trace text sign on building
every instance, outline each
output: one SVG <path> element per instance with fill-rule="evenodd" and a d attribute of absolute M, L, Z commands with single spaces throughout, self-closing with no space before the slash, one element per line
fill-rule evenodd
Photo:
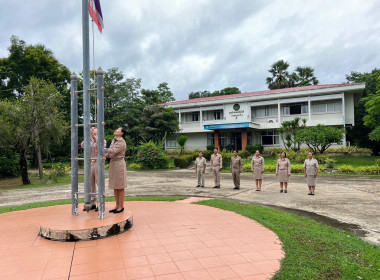
<path fill-rule="evenodd" d="M 249 122 L 251 118 L 250 113 L 251 113 L 251 109 L 248 103 L 234 103 L 230 104 L 225 104 L 224 114 L 226 122 Z"/>
<path fill-rule="evenodd" d="M 247 128 L 249 127 L 249 123 L 231 123 L 229 124 L 224 124 L 208 125 L 204 125 L 204 129 L 207 130 L 223 129 L 240 128 Z"/>

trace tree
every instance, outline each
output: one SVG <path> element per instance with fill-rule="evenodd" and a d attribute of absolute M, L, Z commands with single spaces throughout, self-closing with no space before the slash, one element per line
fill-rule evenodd
<path fill-rule="evenodd" d="M 24 90 L 24 86 L 28 85 L 31 77 L 39 78 L 47 81 L 51 81 L 56 87 L 58 91 L 62 93 L 67 91 L 67 85 L 70 80 L 70 72 L 68 68 L 60 63 L 54 56 L 51 50 L 47 49 L 44 45 L 39 44 L 33 45 L 27 45 L 25 41 L 21 40 L 17 36 L 12 36 L 10 40 L 12 45 L 8 48 L 9 52 L 9 56 L 5 58 L 0 59 L 0 75 L 2 91 L 0 93 L 0 99 L 9 98 L 16 98 L 25 94 Z M 70 99 L 68 96 L 68 105 Z"/>
<path fill-rule="evenodd" d="M 295 69 L 296 79 L 296 86 L 298 87 L 302 86 L 317 85 L 319 82 L 317 78 L 315 77 L 314 73 L 314 69 L 310 67 L 298 67 Z"/>
<path fill-rule="evenodd" d="M 306 127 L 306 119 L 302 119 L 298 117 L 297 117 L 293 120 L 289 121 L 285 121 L 281 123 L 281 127 L 279 128 L 279 132 L 284 145 L 289 151 L 293 145 L 293 150 L 299 150 L 302 142 L 298 141 L 297 140 L 295 136 L 296 133 L 301 129 L 305 127 Z"/>
<path fill-rule="evenodd" d="M 365 88 L 362 96 L 360 100 L 358 105 L 355 106 L 354 114 L 355 116 L 355 126 L 348 129 L 347 132 L 347 140 L 357 146 L 369 148 L 377 155 L 380 151 L 380 141 L 375 141 L 369 138 L 369 135 L 372 131 L 371 127 L 364 125 L 364 118 L 367 114 L 365 104 L 375 97 L 379 86 L 380 86 L 380 69 L 375 68 L 371 72 L 367 72 L 363 73 L 353 71 L 348 75 L 346 75 L 346 79 L 348 82 L 359 83 L 365 83 Z"/>
<path fill-rule="evenodd" d="M 228 95 L 237 94 L 241 93 L 240 89 L 236 87 L 227 87 L 221 90 L 216 90 L 212 92 L 212 93 L 206 90 L 203 91 L 191 92 L 188 97 L 191 99 L 205 97 L 219 96 Z"/>
<path fill-rule="evenodd" d="M 140 135 L 144 142 L 147 142 L 151 140 L 157 143 L 160 142 L 167 136 L 169 137 L 175 135 L 179 130 L 179 126 L 176 113 L 172 108 L 165 108 L 161 106 L 155 105 L 151 105 L 144 108 L 139 119 L 139 125 L 134 128 Z"/>
<path fill-rule="evenodd" d="M 290 82 L 289 81 L 290 75 L 288 71 L 289 65 L 289 63 L 283 60 L 279 60 L 271 65 L 271 67 L 268 71 L 272 74 L 272 77 L 267 77 L 266 82 L 268 84 L 268 88 L 272 90 L 277 89 L 286 88 L 290 86 Z"/>
<path fill-rule="evenodd" d="M 142 89 L 141 92 L 141 98 L 145 105 L 153 105 L 160 104 L 168 102 L 173 101 L 175 100 L 173 94 L 170 90 L 167 83 L 165 82 L 159 84 L 156 90 Z"/>
<path fill-rule="evenodd" d="M 21 98 L 13 100 L 6 100 L 0 101 L 0 133 L 2 136 L 0 140 L 2 143 L 9 146 L 19 153 L 20 157 L 20 171 L 22 178 L 23 184 L 30 184 L 27 169 L 27 161 L 26 156 L 29 149 L 33 150 L 36 149 L 41 152 L 41 150 L 47 150 L 52 143 L 60 143 L 63 135 L 67 132 L 68 124 L 64 119 L 64 115 L 59 106 L 62 100 L 62 95 L 56 91 L 54 84 L 31 77 L 30 84 L 22 89 L 25 93 Z M 40 177 L 42 177 L 42 167 L 41 154 L 39 154 L 40 172 Z"/>
<path fill-rule="evenodd" d="M 366 111 L 368 114 L 363 118 L 364 122 L 364 125 L 373 129 L 369 134 L 369 138 L 373 141 L 380 141 L 380 89 L 379 89 L 376 96 L 374 96 L 367 101 L 365 105 Z"/>
<path fill-rule="evenodd" d="M 180 135 L 177 139 L 177 141 L 181 148 L 180 153 L 181 154 L 183 154 L 185 150 L 185 145 L 187 141 L 188 137 L 184 135 Z"/>
<path fill-rule="evenodd" d="M 305 143 L 313 152 L 315 154 L 319 153 L 322 154 L 334 143 L 341 144 L 344 137 L 345 130 L 334 127 L 329 127 L 319 124 L 317 126 L 311 127 L 306 127 L 302 129 L 297 131 L 295 135 L 295 141 Z"/>

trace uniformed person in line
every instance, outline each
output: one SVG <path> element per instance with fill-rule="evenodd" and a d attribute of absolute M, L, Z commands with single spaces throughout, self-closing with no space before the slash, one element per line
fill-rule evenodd
<path fill-rule="evenodd" d="M 260 155 L 260 151 L 258 150 L 256 150 L 256 154 L 257 155 L 253 156 L 251 163 L 251 169 L 254 175 L 255 183 L 256 181 L 256 191 L 261 191 L 263 176 L 265 165 L 264 158 Z"/>
<path fill-rule="evenodd" d="M 223 165 L 222 164 L 222 156 L 218 153 L 218 149 L 216 147 L 214 150 L 214 154 L 211 156 L 210 163 L 213 175 L 215 185 L 214 188 L 220 188 L 220 173 L 222 169 Z"/>
<path fill-rule="evenodd" d="M 199 156 L 195 161 L 195 171 L 197 175 L 197 179 L 198 183 L 196 187 L 204 187 L 205 185 L 205 181 L 204 176 L 206 168 L 206 160 L 203 156 L 203 152 L 201 151 L 199 152 Z"/>
<path fill-rule="evenodd" d="M 233 152 L 235 156 L 231 157 L 230 169 L 232 174 L 234 186 L 235 191 L 236 190 L 240 189 L 240 174 L 242 171 L 242 160 L 240 156 L 238 156 L 238 152 L 236 150 Z"/>

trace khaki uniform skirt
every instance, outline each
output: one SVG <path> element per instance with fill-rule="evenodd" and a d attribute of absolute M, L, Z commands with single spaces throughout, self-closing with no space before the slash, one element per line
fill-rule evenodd
<path fill-rule="evenodd" d="M 109 184 L 108 184 L 110 189 L 122 189 L 127 187 L 127 177 L 126 164 L 124 160 L 124 158 L 114 158 L 110 160 L 109 171 Z"/>

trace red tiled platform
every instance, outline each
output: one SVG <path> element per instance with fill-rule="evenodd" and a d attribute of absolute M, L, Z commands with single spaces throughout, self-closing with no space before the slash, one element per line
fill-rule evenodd
<path fill-rule="evenodd" d="M 173 202 L 126 202 L 127 209 L 133 212 L 134 222 L 132 229 L 119 235 L 103 239 L 89 241 L 71 242 L 49 241 L 38 236 L 39 225 L 49 217 L 54 209 L 65 208 L 70 216 L 70 205 L 49 207 L 15 212 L 0 215 L 0 279 L 128 279 L 160 279 L 269 279 L 280 267 L 280 262 L 284 254 L 281 248 L 281 243 L 274 233 L 254 221 L 231 212 L 205 206 Z M 107 204 L 108 209 L 114 204 Z"/>
<path fill-rule="evenodd" d="M 60 241 L 68 241 L 91 240 L 107 237 L 127 231 L 132 227 L 133 221 L 132 212 L 127 210 L 121 213 L 116 214 L 108 213 L 112 206 L 106 209 L 106 217 L 100 221 L 98 218 L 98 213 L 94 211 L 86 212 L 80 212 L 78 216 L 72 216 L 67 211 L 67 205 L 62 205 L 64 206 L 50 207 L 50 212 L 43 217 L 45 218 L 41 221 L 40 230 L 40 236 L 50 239 Z"/>

